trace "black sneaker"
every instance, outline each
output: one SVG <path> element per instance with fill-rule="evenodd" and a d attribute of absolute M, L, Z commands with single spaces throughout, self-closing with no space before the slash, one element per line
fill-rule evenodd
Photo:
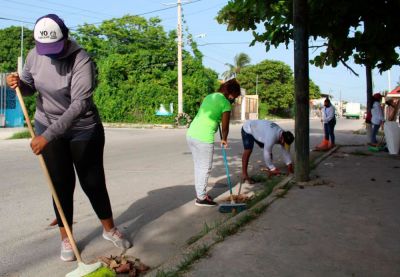
<path fill-rule="evenodd" d="M 197 198 L 195 202 L 195 205 L 200 206 L 206 206 L 210 207 L 219 205 L 215 202 L 213 200 L 210 196 L 206 195 L 206 197 L 202 200 L 201 200 Z"/>

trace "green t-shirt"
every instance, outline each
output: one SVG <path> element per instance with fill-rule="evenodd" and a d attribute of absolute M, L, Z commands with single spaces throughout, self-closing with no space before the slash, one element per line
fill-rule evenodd
<path fill-rule="evenodd" d="M 186 135 L 203 142 L 210 143 L 214 143 L 214 135 L 218 128 L 220 121 L 221 123 L 222 113 L 231 111 L 231 105 L 227 98 L 221 93 L 212 93 L 205 97 L 203 101 L 197 114 L 191 124 Z"/>

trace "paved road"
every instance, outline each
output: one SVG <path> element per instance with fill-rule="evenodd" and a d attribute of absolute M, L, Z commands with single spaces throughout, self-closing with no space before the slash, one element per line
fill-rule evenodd
<path fill-rule="evenodd" d="M 155 224 L 162 217 L 167 217 L 169 211 L 183 207 L 192 207 L 194 196 L 192 160 L 185 139 L 185 129 L 106 129 L 105 163 L 106 175 L 111 200 L 116 221 L 135 242 L 140 240 L 144 235 L 162 227 Z M 65 265 L 58 260 L 59 242 L 57 230 L 46 227 L 54 217 L 50 200 L 50 195 L 36 157 L 30 152 L 28 139 L 22 140 L 0 140 L 0 169 L 1 174 L 0 215 L 1 224 L 0 235 L 0 276 L 40 276 L 35 273 L 65 272 Z M 86 198 L 78 186 L 75 199 L 75 234 L 80 249 L 89 257 L 93 257 L 93 253 L 107 252 L 111 246 L 100 238 L 101 229 Z M 234 181 L 240 173 L 240 156 L 241 150 L 240 125 L 231 125 L 229 159 Z M 210 193 L 216 196 L 226 191 L 223 163 L 217 146 L 210 183 L 213 187 Z M 337 143 L 349 143 L 343 138 L 342 142 L 340 133 L 361 129 L 362 120 L 338 120 Z M 310 144 L 314 147 L 321 139 L 321 123 L 312 119 L 310 127 Z M 153 252 L 148 254 L 146 262 L 151 265 L 157 265 L 165 259 L 165 254 L 156 255 L 157 251 L 156 246 Z M 256 151 L 251 160 L 251 170 L 256 173 L 262 164 L 261 151 Z M 201 229 L 204 221 L 200 218 L 193 218 L 192 228 Z M 286 129 L 293 129 L 293 121 L 284 121 L 279 124 Z M 135 244 L 136 249 L 151 248 L 146 244 Z M 177 239 L 168 237 L 166 228 L 162 240 Z M 276 153 L 275 157 L 279 163 L 280 155 Z M 179 241 L 174 249 L 180 249 Z M 190 218 L 190 213 L 186 211 L 186 216 Z M 193 234 L 184 234 L 189 238 Z M 155 242 L 159 237 L 151 238 Z M 71 270 L 76 266 L 71 264 Z"/>

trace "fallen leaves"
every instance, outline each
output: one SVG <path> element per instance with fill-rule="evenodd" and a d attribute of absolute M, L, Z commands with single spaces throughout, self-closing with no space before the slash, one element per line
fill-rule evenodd
<path fill-rule="evenodd" d="M 150 267 L 141 262 L 140 259 L 130 256 L 120 255 L 122 256 L 114 256 L 106 257 L 104 256 L 98 257 L 98 260 L 103 263 L 103 265 L 109 268 L 115 272 L 119 274 L 128 274 L 129 277 L 133 277 L 140 276 L 141 273 L 143 273 L 147 272 L 150 268 Z"/>
<path fill-rule="evenodd" d="M 241 194 L 237 195 L 232 195 L 233 199 L 235 203 L 245 203 L 252 199 L 255 196 L 253 195 L 249 196 L 245 194 Z M 228 202 L 232 199 L 230 198 L 232 197 L 228 196 L 227 197 L 223 199 L 223 201 Z"/>

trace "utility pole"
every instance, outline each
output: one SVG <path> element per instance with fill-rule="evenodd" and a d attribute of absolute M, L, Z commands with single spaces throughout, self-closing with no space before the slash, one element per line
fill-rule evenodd
<path fill-rule="evenodd" d="M 258 73 L 256 76 L 256 95 L 258 95 Z"/>
<path fill-rule="evenodd" d="M 177 0 L 177 8 L 178 20 L 177 25 L 178 45 L 178 52 L 177 54 L 178 58 L 178 116 L 183 114 L 183 93 L 182 62 L 182 9 L 182 5 L 181 0 Z"/>
<path fill-rule="evenodd" d="M 17 62 L 17 70 L 20 75 L 22 74 L 22 70 L 24 62 L 23 57 L 23 47 L 24 41 L 23 43 L 24 37 L 24 28 L 22 24 L 21 26 L 21 30 L 20 47 L 20 57 L 18 57 Z"/>
<path fill-rule="evenodd" d="M 24 35 L 24 28 L 22 24 L 21 27 L 21 45 L 20 49 L 21 48 L 20 50 L 21 54 L 20 54 L 22 61 L 23 59 L 23 51 Z"/>

